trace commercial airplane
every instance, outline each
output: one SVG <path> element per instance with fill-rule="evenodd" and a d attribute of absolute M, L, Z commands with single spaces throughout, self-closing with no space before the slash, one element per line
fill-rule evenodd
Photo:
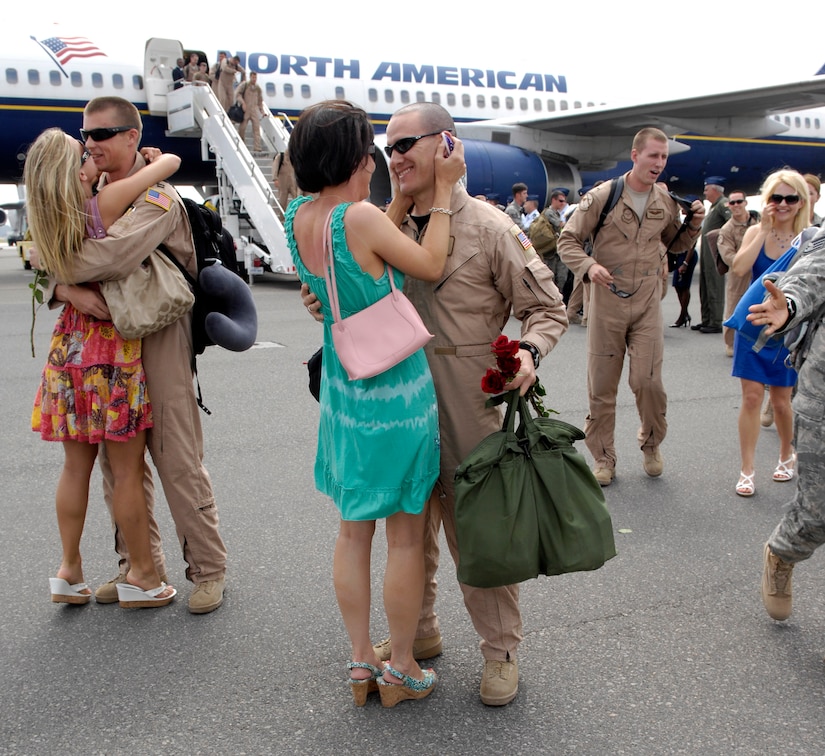
<path fill-rule="evenodd" d="M 706 176 L 727 176 L 730 186 L 754 194 L 766 173 L 787 164 L 803 172 L 822 173 L 825 168 L 825 67 L 808 80 L 748 90 L 633 105 L 611 106 L 591 101 L 573 88 L 563 70 L 504 70 L 485 68 L 476 60 L 466 67 L 448 59 L 445 65 L 363 57 L 339 58 L 251 47 L 221 46 L 230 40 L 220 40 L 212 56 L 192 47 L 210 65 L 220 51 L 238 56 L 247 72 L 256 71 L 269 109 L 295 119 L 307 105 L 331 97 L 351 99 L 371 114 L 381 146 L 387 121 L 398 107 L 420 100 L 441 102 L 455 117 L 458 135 L 465 141 L 468 190 L 473 194 L 498 193 L 504 201 L 515 181 L 523 181 L 544 201 L 553 187 L 579 188 L 626 170 L 632 136 L 643 125 L 659 126 L 672 138 L 669 163 L 662 179 L 679 194 L 699 195 Z M 86 101 L 99 95 L 119 95 L 135 103 L 144 117 L 144 143 L 180 154 L 184 161 L 175 182 L 207 185 L 215 181 L 214 163 L 204 159 L 200 139 L 168 136 L 166 93 L 172 89 L 172 69 L 185 50 L 179 41 L 156 38 L 146 41 L 143 61 L 127 58 L 116 40 L 56 34 L 53 26 L 48 33 L 32 29 L 4 36 L 0 82 L 0 183 L 19 183 L 27 145 L 44 129 L 53 125 L 77 134 Z M 391 194 L 386 159 L 381 151 L 372 200 L 380 204 Z"/>

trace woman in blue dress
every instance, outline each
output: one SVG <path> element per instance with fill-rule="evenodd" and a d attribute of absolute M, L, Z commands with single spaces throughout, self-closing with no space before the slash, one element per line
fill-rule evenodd
<path fill-rule="evenodd" d="M 440 139 L 431 141 L 436 175 L 436 192 L 428 231 L 420 246 L 398 229 L 412 201 L 398 192 L 386 213 L 366 201 L 375 167 L 373 129 L 365 112 L 345 101 L 326 101 L 304 110 L 290 138 L 290 156 L 299 187 L 315 196 L 296 198 L 286 210 L 286 235 L 299 276 L 318 297 L 325 317 L 318 444 L 315 467 L 316 488 L 333 498 L 341 516 L 333 563 L 335 593 L 352 646 L 350 681 L 356 705 L 364 705 L 368 691 L 380 691 L 383 706 L 392 706 L 406 698 L 423 698 L 435 689 L 435 672 L 421 669 L 413 657 L 412 647 L 424 591 L 424 508 L 439 472 L 439 437 L 435 391 L 424 352 L 420 350 L 387 371 L 369 379 L 350 381 L 336 354 L 331 336 L 332 315 L 325 283 L 324 244 L 326 225 L 330 217 L 337 287 L 342 318 L 371 305 L 390 291 L 387 264 L 392 266 L 397 288 L 403 286 L 404 273 L 428 281 L 437 280 L 445 266 L 449 243 L 449 204 L 452 187 L 464 172 L 463 147 L 457 139 L 451 154 Z M 370 558 L 375 519 L 385 518 L 388 547 L 384 586 L 384 605 L 392 641 L 392 657 L 385 668 L 378 659 L 370 638 Z"/>
<path fill-rule="evenodd" d="M 791 406 L 791 394 L 796 381 L 796 371 L 785 366 L 785 359 L 788 354 L 781 339 L 769 342 L 758 353 L 752 349 L 753 343 L 737 331 L 734 342 L 733 376 L 740 378 L 742 386 L 742 401 L 739 418 L 741 469 L 735 493 L 745 497 L 754 495 L 755 452 L 760 429 L 760 414 L 765 384 L 768 388 L 780 443 L 779 461 L 772 475 L 774 481 L 785 482 L 795 478 L 796 458 L 793 447 L 793 414 Z M 797 172 L 785 169 L 771 174 L 764 182 L 761 193 L 764 207 L 760 224 L 747 228 L 742 244 L 733 261 L 732 269 L 738 276 L 750 272 L 752 281 L 757 280 L 771 264 L 789 249 L 793 240 L 809 223 L 809 196 L 804 178 Z"/>

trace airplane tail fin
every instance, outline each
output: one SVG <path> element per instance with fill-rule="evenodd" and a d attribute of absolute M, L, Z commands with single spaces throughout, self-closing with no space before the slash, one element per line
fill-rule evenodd
<path fill-rule="evenodd" d="M 816 76 L 825 75 L 825 64 L 823 64 L 823 66 L 817 71 Z"/>

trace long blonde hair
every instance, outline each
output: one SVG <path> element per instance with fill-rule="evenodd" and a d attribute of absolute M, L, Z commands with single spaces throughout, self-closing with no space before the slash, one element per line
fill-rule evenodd
<path fill-rule="evenodd" d="M 24 171 L 24 178 L 27 194 L 26 205 L 30 230 L 43 267 L 60 281 L 71 281 L 72 257 L 80 251 L 86 232 L 86 217 L 85 204 L 87 199 L 80 179 L 78 151 L 66 134 L 60 128 L 50 128 L 39 135 L 28 151 Z"/>
<path fill-rule="evenodd" d="M 794 236 L 798 234 L 810 225 L 809 194 L 807 184 L 803 176 L 796 171 L 786 167 L 769 175 L 761 187 L 761 198 L 764 205 L 768 204 L 771 195 L 774 194 L 779 184 L 783 183 L 791 187 L 799 197 L 799 210 L 794 218 L 793 227 Z"/>

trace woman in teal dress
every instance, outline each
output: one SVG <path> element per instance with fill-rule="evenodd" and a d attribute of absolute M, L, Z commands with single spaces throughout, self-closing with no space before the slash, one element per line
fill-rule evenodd
<path fill-rule="evenodd" d="M 755 454 L 760 428 L 760 416 L 765 384 L 768 388 L 779 441 L 779 460 L 771 478 L 777 482 L 788 482 L 794 478 L 796 470 L 796 455 L 793 448 L 793 414 L 790 397 L 797 378 L 796 371 L 784 365 L 788 352 L 781 340 L 770 343 L 757 352 L 752 350 L 753 343 L 740 333 L 735 332 L 732 376 L 740 378 L 742 386 L 742 400 L 739 419 L 739 430 L 741 461 L 740 476 L 735 490 L 738 495 L 748 497 L 755 493 Z M 796 171 L 785 169 L 771 174 L 764 182 L 761 193 L 764 206 L 760 223 L 747 229 L 732 265 L 733 272 L 740 276 L 750 272 L 752 282 L 760 277 L 769 266 L 790 248 L 795 237 L 809 224 L 809 196 L 804 178 Z"/>
<path fill-rule="evenodd" d="M 363 705 L 369 691 L 378 690 L 386 707 L 406 698 L 423 698 L 434 690 L 435 673 L 422 670 L 412 656 L 412 646 L 424 590 L 423 511 L 439 472 L 439 444 L 436 396 L 423 349 L 385 372 L 368 379 L 350 381 L 335 352 L 331 336 L 332 319 L 324 272 L 324 241 L 327 219 L 331 217 L 335 269 L 342 318 L 374 303 L 390 292 L 387 263 L 394 269 L 396 287 L 401 288 L 405 273 L 430 282 L 441 276 L 449 246 L 449 202 L 452 187 L 464 172 L 463 148 L 459 141 L 451 154 L 440 139 L 433 153 L 437 182 L 435 202 L 425 240 L 419 245 L 398 230 L 411 200 L 397 193 L 386 214 L 368 202 L 370 181 L 375 168 L 373 130 L 365 112 L 345 101 L 327 101 L 304 110 L 290 138 L 290 156 L 300 188 L 316 196 L 296 198 L 286 211 L 286 234 L 299 277 L 318 297 L 325 317 L 319 429 L 315 476 L 317 489 L 333 498 L 341 517 L 333 564 L 335 591 L 352 647 L 350 680 L 356 704 Z M 393 642 L 390 662 L 382 668 L 370 640 L 370 558 L 375 519 L 386 518 L 388 549 L 384 585 L 384 605 Z"/>

